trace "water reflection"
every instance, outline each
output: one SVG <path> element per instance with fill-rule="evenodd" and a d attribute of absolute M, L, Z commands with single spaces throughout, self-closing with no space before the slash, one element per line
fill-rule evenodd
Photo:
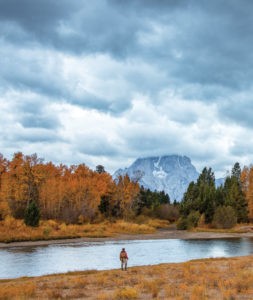
<path fill-rule="evenodd" d="M 154 240 L 138 240 L 85 243 L 59 244 L 55 245 L 32 247 L 16 247 L 0 250 L 0 278 L 11 278 L 23 276 L 34 276 L 78 270 L 99 269 L 97 270 L 119 268 L 119 253 L 122 247 L 126 248 L 130 258 L 129 263 L 130 266 L 156 264 L 170 262 L 181 262 L 194 259 L 213 257 L 223 257 L 249 255 L 253 253 L 253 239 L 245 238 L 240 239 L 227 239 L 205 240 L 178 240 L 174 239 Z"/>

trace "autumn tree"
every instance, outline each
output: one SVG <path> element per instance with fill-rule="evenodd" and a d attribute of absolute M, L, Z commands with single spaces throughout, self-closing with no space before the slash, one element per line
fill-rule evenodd
<path fill-rule="evenodd" d="M 251 167 L 244 167 L 244 168 L 241 174 L 242 189 L 246 199 L 248 207 L 248 217 L 251 222 L 253 221 L 253 166 L 249 166 Z"/>
<path fill-rule="evenodd" d="M 8 160 L 4 158 L 2 154 L 0 152 L 0 220 L 4 219 L 10 212 L 9 213 L 9 208 L 8 203 L 3 191 L 4 183 L 4 182 L 6 179 L 8 168 L 8 164 L 9 164 Z"/>
<path fill-rule="evenodd" d="M 125 218 L 129 217 L 129 215 L 133 214 L 134 203 L 138 197 L 140 188 L 138 183 L 130 180 L 129 175 L 124 175 L 126 176 L 120 176 L 117 178 L 117 182 L 113 199 L 112 215 L 116 217 L 121 217 Z"/>

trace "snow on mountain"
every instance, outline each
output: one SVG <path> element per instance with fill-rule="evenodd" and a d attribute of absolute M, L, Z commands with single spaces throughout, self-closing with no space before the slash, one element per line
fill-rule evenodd
<path fill-rule="evenodd" d="M 139 184 L 151 190 L 164 191 L 169 194 L 171 200 L 172 202 L 175 198 L 178 202 L 182 200 L 183 195 L 191 181 L 196 181 L 199 175 L 195 168 L 192 164 L 190 159 L 186 156 L 173 155 L 154 157 L 138 158 L 130 167 L 123 169 L 119 169 L 114 173 L 113 178 L 117 178 L 117 176 L 122 175 L 128 174 L 130 178 L 139 182 Z"/>

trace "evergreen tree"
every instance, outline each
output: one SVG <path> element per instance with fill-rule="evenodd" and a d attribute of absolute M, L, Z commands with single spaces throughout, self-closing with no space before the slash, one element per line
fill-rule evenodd
<path fill-rule="evenodd" d="M 234 167 L 232 168 L 231 175 L 226 177 L 226 179 L 224 185 L 224 197 L 225 201 L 224 201 L 226 206 L 231 206 L 235 210 L 238 222 L 247 222 L 248 218 L 247 202 L 242 189 L 241 174 L 241 169 L 239 163 L 235 163 Z"/>
<path fill-rule="evenodd" d="M 96 168 L 96 172 L 100 174 L 105 173 L 105 170 L 103 165 L 97 165 Z"/>
<path fill-rule="evenodd" d="M 145 208 L 149 208 L 152 212 L 162 205 L 170 204 L 170 198 L 168 194 L 167 194 L 163 191 L 157 192 L 159 191 L 151 191 L 150 189 L 146 189 L 145 190 L 143 186 L 140 189 L 139 196 L 135 204 L 135 209 L 137 214 L 141 214 L 142 210 Z"/>
<path fill-rule="evenodd" d="M 101 195 L 101 200 L 99 205 L 98 208 L 101 213 L 105 215 L 105 217 L 109 217 L 110 213 L 110 203 L 111 197 L 108 195 L 103 195 L 102 197 Z"/>
<path fill-rule="evenodd" d="M 40 216 L 40 212 L 38 207 L 35 201 L 31 201 L 28 206 L 25 212 L 25 216 L 24 220 L 26 225 L 28 226 L 37 227 L 39 224 Z"/>
<path fill-rule="evenodd" d="M 208 169 L 205 167 L 202 172 L 199 176 L 197 183 L 191 182 L 189 185 L 182 202 L 180 206 L 180 211 L 183 216 L 186 217 L 193 211 L 199 211 L 200 214 L 205 214 L 205 222 L 209 224 L 212 220 L 215 209 L 215 199 L 216 193 L 215 182 L 215 178 L 211 168 Z"/>
<path fill-rule="evenodd" d="M 198 191 L 198 187 L 196 183 L 192 182 L 191 182 L 188 187 L 187 191 L 185 193 L 182 201 L 180 204 L 180 213 L 184 215 L 183 216 L 187 217 L 191 211 L 195 211 L 199 210 L 199 207 L 197 199 L 198 197 L 199 192 Z"/>
<path fill-rule="evenodd" d="M 213 216 L 215 208 L 215 194 L 216 190 L 215 185 L 215 179 L 214 174 L 211 168 L 208 169 L 205 167 L 199 177 L 197 181 L 198 191 L 198 198 L 199 212 L 205 214 L 205 222 L 207 223 L 211 223 Z"/>

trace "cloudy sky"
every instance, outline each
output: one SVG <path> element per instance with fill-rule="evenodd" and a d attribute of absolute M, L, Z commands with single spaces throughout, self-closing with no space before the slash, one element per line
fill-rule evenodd
<path fill-rule="evenodd" d="M 21 151 L 26 154 L 36 153 L 47 161 L 70 164 L 84 163 L 93 168 L 98 164 L 103 164 L 107 171 L 114 172 L 117 168 L 127 166 L 139 157 L 169 154 L 187 155 L 200 172 L 204 166 L 211 166 L 220 177 L 238 160 L 242 165 L 253 163 L 253 1 L 249 0 L 106 0 L 0 0 L 0 153 L 10 159 L 14 152 Z"/>

